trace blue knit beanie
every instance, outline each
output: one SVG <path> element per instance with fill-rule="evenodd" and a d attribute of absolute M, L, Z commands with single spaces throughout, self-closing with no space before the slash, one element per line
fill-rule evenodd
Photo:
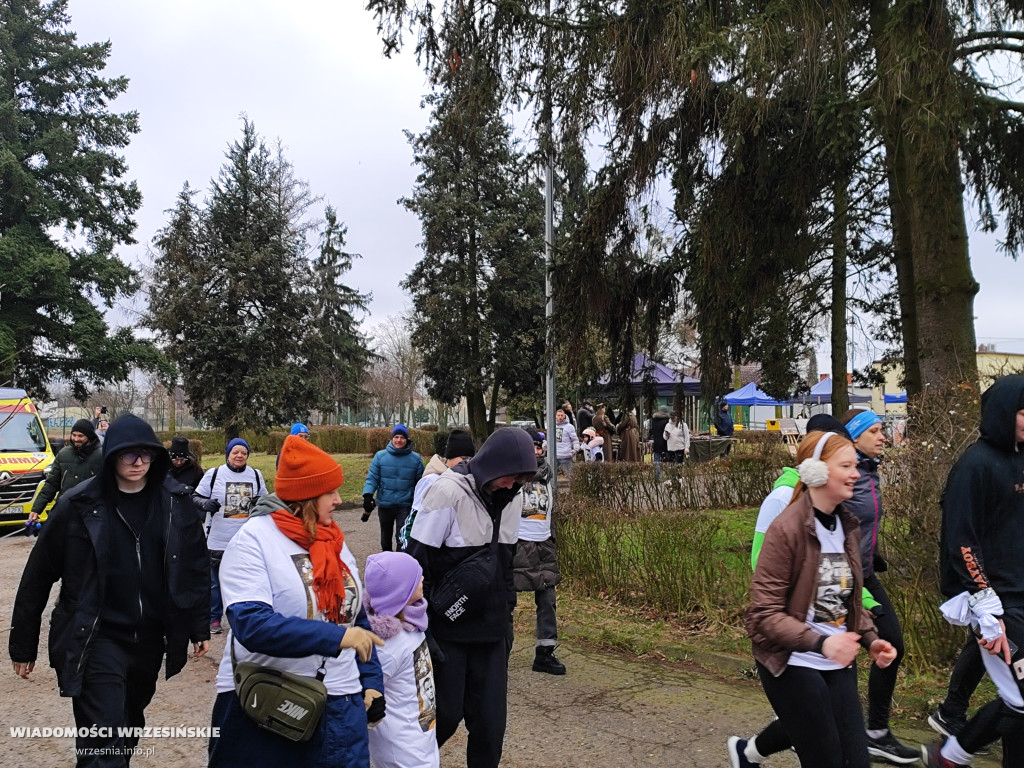
<path fill-rule="evenodd" d="M 233 448 L 240 445 L 246 449 L 247 454 L 252 452 L 249 445 L 243 438 L 235 438 L 230 441 L 227 444 L 225 452 L 226 459 L 230 454 Z"/>
<path fill-rule="evenodd" d="M 399 424 L 394 427 L 392 433 L 392 437 L 399 434 L 403 435 L 407 439 L 409 439 L 409 434 L 407 428 L 403 424 Z"/>

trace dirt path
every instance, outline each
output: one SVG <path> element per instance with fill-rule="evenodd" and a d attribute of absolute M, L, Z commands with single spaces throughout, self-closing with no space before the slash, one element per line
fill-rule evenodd
<path fill-rule="evenodd" d="M 767 722 L 771 711 L 757 686 L 740 681 L 724 682 L 676 665 L 656 664 L 563 643 L 557 653 L 570 670 L 564 678 L 532 673 L 533 638 L 519 636 L 510 663 L 509 722 L 502 765 L 511 768 L 579 768 L 621 766 L 728 768 L 724 744 L 730 733 L 751 734 Z M 33 541 L 19 536 L 0 540 L 0 635 L 4 647 L 0 669 L 0 766 L 7 768 L 73 766 L 73 738 L 15 738 L 10 735 L 11 726 L 66 727 L 74 725 L 70 700 L 57 696 L 55 678 L 45 659 L 46 616 L 40 660 L 29 682 L 15 677 L 5 651 L 14 594 Z M 214 679 L 224 646 L 224 635 L 215 637 L 213 650 L 207 658 L 189 663 L 184 671 L 170 681 L 161 680 L 147 714 L 148 726 L 208 727 L 214 694 Z M 132 766 L 159 766 L 169 768 L 199 768 L 205 765 L 205 740 L 198 738 L 144 738 L 139 746 L 152 752 L 133 758 Z M 356 511 L 337 515 L 351 549 L 361 560 L 378 548 L 376 523 L 359 524 Z M 462 728 L 442 751 L 442 765 L 448 768 L 464 767 L 465 734 Z M 792 768 L 798 764 L 791 752 L 771 759 L 770 768 Z M 918 731 L 900 729 L 901 737 L 930 741 L 934 734 L 923 725 Z M 997 766 L 996 760 L 977 761 L 976 766 Z M 525 600 L 526 610 L 532 610 L 532 601 Z"/>

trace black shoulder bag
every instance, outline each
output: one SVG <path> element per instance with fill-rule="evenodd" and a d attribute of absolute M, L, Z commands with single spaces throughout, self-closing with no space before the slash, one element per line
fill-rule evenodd
<path fill-rule="evenodd" d="M 497 544 L 500 531 L 501 512 L 492 520 L 493 534 L 488 548 L 477 551 L 448 571 L 431 590 L 429 602 L 431 606 L 449 622 L 455 624 L 461 619 L 477 610 L 486 602 L 488 594 L 493 590 L 494 582 L 497 572 Z"/>

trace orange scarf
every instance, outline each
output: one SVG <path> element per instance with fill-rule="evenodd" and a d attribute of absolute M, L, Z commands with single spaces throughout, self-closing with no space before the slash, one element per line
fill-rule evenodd
<path fill-rule="evenodd" d="M 316 538 L 311 540 L 301 520 L 288 511 L 281 509 L 270 514 L 281 533 L 300 546 L 308 550 L 313 569 L 313 589 L 319 609 L 329 621 L 336 623 L 349 617 L 342 616 L 345 599 L 345 584 L 350 575 L 350 570 L 340 557 L 344 541 L 344 534 L 333 520 L 329 526 L 318 525 Z"/>

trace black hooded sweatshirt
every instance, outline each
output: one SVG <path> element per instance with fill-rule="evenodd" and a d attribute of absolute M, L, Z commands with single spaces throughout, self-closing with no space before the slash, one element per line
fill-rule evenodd
<path fill-rule="evenodd" d="M 1024 444 L 1016 442 L 1016 413 L 1024 407 L 1024 374 L 1001 377 L 982 395 L 980 438 L 966 450 L 951 470 L 942 497 L 941 590 L 947 598 L 966 591 L 973 593 L 988 587 L 993 588 L 1005 607 L 1024 607 Z"/>
<path fill-rule="evenodd" d="M 86 656 L 93 639 L 101 635 L 163 643 L 166 650 L 166 675 L 171 677 L 185 666 L 189 643 L 209 639 L 209 561 L 203 531 L 185 488 L 166 477 L 170 459 L 150 427 L 133 415 L 125 415 L 113 422 L 108 430 L 102 472 L 61 495 L 28 558 L 15 601 L 9 637 L 9 651 L 12 661 L 31 662 L 37 657 L 42 614 L 54 583 L 60 581 L 60 591 L 49 622 L 49 657 L 63 696 L 81 695 Z M 122 498 L 113 475 L 115 455 L 130 446 L 154 449 L 156 457 L 147 474 L 147 505 Z M 114 504 L 125 504 L 126 519 L 143 521 L 134 530 L 140 533 L 141 572 L 135 552 L 135 534 L 117 514 Z M 164 638 L 150 640 L 158 631 Z M 159 584 L 160 595 L 152 588 Z"/>
<path fill-rule="evenodd" d="M 100 635 L 133 642 L 162 636 L 162 602 L 165 589 L 163 563 L 163 534 L 158 507 L 160 500 L 159 492 L 170 469 L 169 454 L 145 421 L 127 414 L 112 423 L 103 447 L 102 487 L 109 509 L 114 512 L 109 529 L 111 551 L 118 554 L 109 564 L 106 598 L 100 610 Z M 146 486 L 138 493 L 125 493 L 119 490 L 115 473 L 119 454 L 125 450 L 152 450 L 156 455 L 146 474 Z"/>

